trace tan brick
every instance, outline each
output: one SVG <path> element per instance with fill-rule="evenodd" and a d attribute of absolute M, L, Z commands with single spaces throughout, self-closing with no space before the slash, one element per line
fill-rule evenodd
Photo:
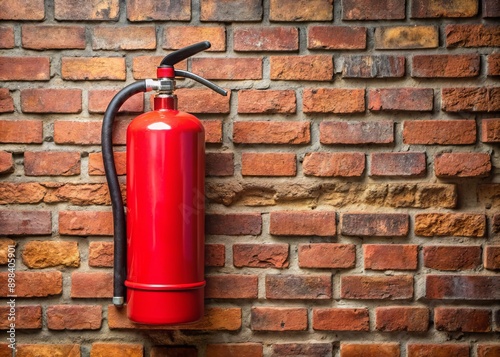
<path fill-rule="evenodd" d="M 40 50 L 57 49 L 85 49 L 86 45 L 85 30 L 84 26 L 45 25 L 44 25 L 22 25 L 22 47 L 28 49 Z"/>
<path fill-rule="evenodd" d="M 93 28 L 92 47 L 95 50 L 127 50 L 150 49 L 156 49 L 156 32 L 154 26 L 125 26 L 119 27 L 99 26 Z"/>
<path fill-rule="evenodd" d="M 304 113 L 334 113 L 338 114 L 347 113 L 361 113 L 365 111 L 365 89 L 352 89 L 326 88 L 310 89 L 306 88 L 303 91 L 303 109 Z"/>
<path fill-rule="evenodd" d="M 478 0 L 472 0 L 416 0 L 411 2 L 411 18 L 438 18 L 440 17 L 451 18 L 474 17 L 478 12 Z"/>
<path fill-rule="evenodd" d="M 87 58 L 81 57 L 62 57 L 61 74 L 63 79 L 76 81 L 81 80 L 125 80 L 126 76 L 125 59 L 117 57 L 112 58 L 92 57 Z"/>
<path fill-rule="evenodd" d="M 55 0 L 54 4 L 55 8 L 55 18 L 58 20 L 72 20 L 109 21 L 114 21 L 118 20 L 119 14 L 119 0 L 90 0 L 75 6 L 74 0 Z"/>
<path fill-rule="evenodd" d="M 207 40 L 211 43 L 211 47 L 205 51 L 226 51 L 226 35 L 225 28 L 221 26 L 168 26 L 164 28 L 164 35 L 162 47 L 163 49 L 176 50 L 190 45 L 199 42 Z"/>
<path fill-rule="evenodd" d="M 189 21 L 191 18 L 191 1 L 189 0 L 166 1 L 158 0 L 127 0 L 127 18 L 131 21 L 135 22 L 150 21 Z"/>
<path fill-rule="evenodd" d="M 416 49 L 437 48 L 439 44 L 438 28 L 435 26 L 395 26 L 393 27 L 382 27 L 376 28 L 374 37 L 376 49 L 395 49 L 399 50 L 406 49 Z"/>
<path fill-rule="evenodd" d="M 270 13 L 269 17 L 271 21 L 329 21 L 333 20 L 333 0 L 270 0 Z"/>
<path fill-rule="evenodd" d="M 405 3 L 397 0 L 344 0 L 342 3 L 342 20 L 400 20 L 405 19 Z"/>
<path fill-rule="evenodd" d="M 0 20 L 43 20 L 45 16 L 44 0 L 8 0 L 0 2 Z"/>
<path fill-rule="evenodd" d="M 414 230 L 416 235 L 429 237 L 436 236 L 447 236 L 470 237 L 484 237 L 486 233 L 486 218 L 484 214 L 462 213 L 420 213 L 415 216 Z"/>
<path fill-rule="evenodd" d="M 305 56 L 274 56 L 270 57 L 270 64 L 271 68 L 270 77 L 273 80 L 298 80 L 321 81 L 332 81 L 334 69 L 332 57 L 327 55 L 307 55 Z"/>
<path fill-rule="evenodd" d="M 59 241 L 30 241 L 24 245 L 22 252 L 22 262 L 29 268 L 42 268 L 62 266 L 71 267 L 80 267 L 80 256 L 77 242 Z"/>

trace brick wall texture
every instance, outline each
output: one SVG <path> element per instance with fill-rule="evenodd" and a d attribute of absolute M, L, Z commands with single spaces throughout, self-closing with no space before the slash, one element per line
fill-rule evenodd
<path fill-rule="evenodd" d="M 19 356 L 208 356 L 257 356 L 414 357 L 433 356 L 500 357 L 500 52 L 500 4 L 495 0 L 5 0 L 0 1 L 0 265 L 1 329 L 9 329 L 7 246 L 16 244 L 16 338 Z M 206 314 L 200 322 L 181 326 L 136 325 L 111 304 L 113 252 L 111 206 L 103 170 L 100 132 L 103 113 L 113 95 L 131 81 L 155 77 L 155 68 L 166 53 L 205 39 L 213 47 L 176 66 L 196 73 L 231 91 L 225 98 L 189 80 L 178 80 L 179 109 L 198 115 L 206 128 Z M 132 118 L 151 107 L 151 93 L 135 95 L 122 106 L 115 128 L 117 170 L 125 186 L 125 131 Z M 0 343 L 0 356 L 11 356 L 4 333 Z"/>

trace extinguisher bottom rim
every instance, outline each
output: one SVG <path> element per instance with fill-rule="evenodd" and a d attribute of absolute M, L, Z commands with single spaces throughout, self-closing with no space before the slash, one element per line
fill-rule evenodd
<path fill-rule="evenodd" d="M 206 284 L 206 281 L 196 282 L 192 283 L 176 284 L 147 284 L 134 282 L 127 280 L 125 282 L 125 286 L 132 289 L 154 291 L 171 291 L 190 290 L 203 288 Z"/>

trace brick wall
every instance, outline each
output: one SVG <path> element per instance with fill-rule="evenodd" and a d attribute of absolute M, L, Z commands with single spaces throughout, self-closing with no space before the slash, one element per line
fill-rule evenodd
<path fill-rule="evenodd" d="M 7 246 L 16 243 L 16 336 L 19 356 L 406 356 L 499 357 L 500 307 L 500 155 L 500 52 L 500 6 L 497 0 L 183 0 L 171 1 L 149 0 L 5 0 L 0 3 L 0 236 L 1 329 L 8 329 Z M 225 98 L 187 80 L 178 81 L 179 108 L 198 115 L 205 125 L 207 146 L 206 315 L 199 323 L 182 326 L 146 326 L 130 323 L 122 310 L 112 307 L 112 221 L 100 150 L 100 129 L 103 112 L 114 93 L 129 82 L 155 76 L 155 68 L 166 53 L 201 40 L 210 40 L 213 48 L 179 65 L 230 89 L 231 95 Z M 123 106 L 116 128 L 117 169 L 124 180 L 125 130 L 131 118 L 150 107 L 150 95 L 136 95 Z M 11 356 L 3 334 L 0 356 Z"/>

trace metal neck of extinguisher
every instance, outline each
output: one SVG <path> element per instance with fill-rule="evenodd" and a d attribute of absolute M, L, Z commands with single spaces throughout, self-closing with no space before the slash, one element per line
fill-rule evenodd
<path fill-rule="evenodd" d="M 126 289 L 124 283 L 127 277 L 127 262 L 126 247 L 127 243 L 126 226 L 126 218 L 121 189 L 117 174 L 113 152 L 113 125 L 115 117 L 123 103 L 129 98 L 138 93 L 154 90 L 161 95 L 174 96 L 175 84 L 174 78 L 178 76 L 192 79 L 206 86 L 222 95 L 228 95 L 224 89 L 201 77 L 186 71 L 173 69 L 175 64 L 197 53 L 207 49 L 211 46 L 207 40 L 184 48 L 171 53 L 164 58 L 158 68 L 158 80 L 149 79 L 138 81 L 127 86 L 118 92 L 113 98 L 108 106 L 104 115 L 101 134 L 103 160 L 106 178 L 108 184 L 112 206 L 114 230 L 114 275 L 113 304 L 120 307 L 125 303 Z"/>

